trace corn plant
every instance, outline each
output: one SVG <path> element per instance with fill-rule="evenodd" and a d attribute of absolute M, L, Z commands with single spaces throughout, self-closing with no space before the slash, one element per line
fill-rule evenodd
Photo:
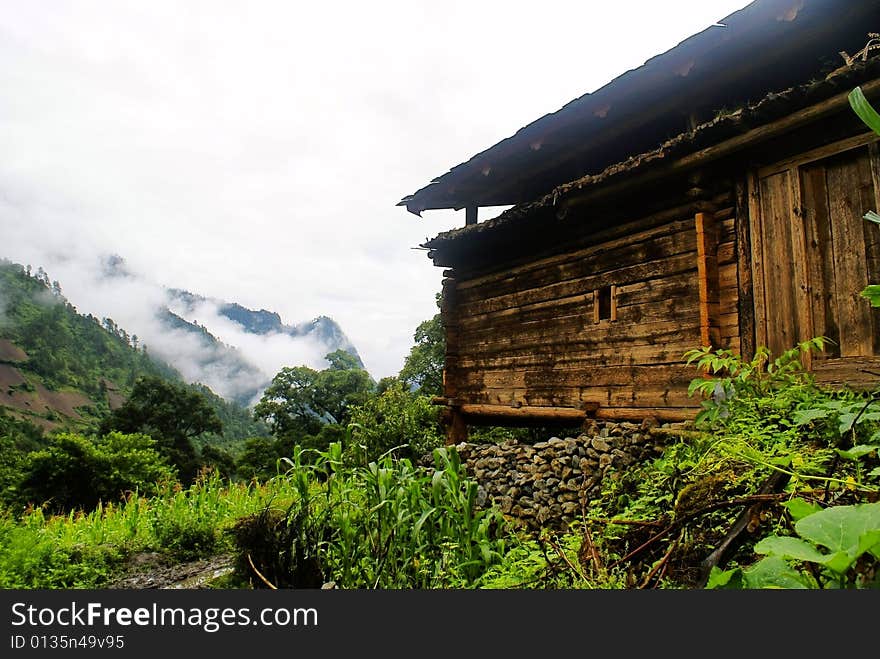
<path fill-rule="evenodd" d="M 269 571 L 278 581 L 274 586 L 302 586 L 295 574 L 311 576 L 316 568 L 323 578 L 345 588 L 415 588 L 464 587 L 476 585 L 489 566 L 500 561 L 506 547 L 502 518 L 496 510 L 477 510 L 476 503 L 477 484 L 466 478 L 457 452 L 444 448 L 434 450 L 435 467 L 431 470 L 416 466 L 408 459 L 395 459 L 390 452 L 364 465 L 352 465 L 343 459 L 342 445 L 332 443 L 328 449 L 305 461 L 300 450 L 287 462 L 291 468 L 282 478 L 292 483 L 298 499 L 286 510 L 287 523 L 281 524 L 271 514 L 253 516 L 235 528 L 240 552 L 263 556 L 293 556 L 298 551 L 312 563 L 304 573 L 295 561 L 287 568 L 288 574 L 279 574 L 278 562 L 271 558 L 270 565 L 250 566 L 264 578 Z M 270 524 L 279 543 L 272 552 L 261 545 L 267 541 L 266 534 L 253 532 L 261 524 Z M 257 549 L 242 543 L 257 537 Z M 293 545 L 309 543 L 305 553 Z"/>

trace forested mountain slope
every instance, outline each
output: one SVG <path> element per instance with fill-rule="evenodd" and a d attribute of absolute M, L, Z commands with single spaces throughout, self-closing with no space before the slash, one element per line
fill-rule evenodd
<path fill-rule="evenodd" d="M 124 402 L 134 383 L 140 376 L 152 376 L 179 383 L 183 382 L 179 372 L 172 366 L 154 357 L 136 334 L 130 334 L 110 318 L 99 319 L 91 315 L 83 315 L 63 296 L 60 283 L 51 281 L 42 268 L 32 273 L 27 267 L 0 259 L 0 408 L 7 416 L 27 421 L 48 431 L 65 427 L 87 429 Z M 207 398 L 224 424 L 223 435 L 208 440 L 228 447 L 247 437 L 266 434 L 265 426 L 252 420 L 250 412 L 240 404 L 225 401 L 204 385 L 189 385 Z"/>

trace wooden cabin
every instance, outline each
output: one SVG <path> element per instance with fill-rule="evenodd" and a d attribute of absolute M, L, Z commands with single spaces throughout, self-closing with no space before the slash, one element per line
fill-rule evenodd
<path fill-rule="evenodd" d="M 880 105 L 880 53 L 868 33 L 880 32 L 880 2 L 855 0 L 759 0 L 588 95 L 584 95 L 456 167 L 399 203 L 415 214 L 432 209 L 465 209 L 465 226 L 436 236 L 425 244 L 434 265 L 445 268 L 441 311 L 447 344 L 444 397 L 452 442 L 465 438 L 467 424 L 576 425 L 588 417 L 631 420 L 653 417 L 662 421 L 692 418 L 701 402 L 687 395 L 688 383 L 699 374 L 682 360 L 685 351 L 702 346 L 729 348 L 748 356 L 762 344 L 776 354 L 817 335 L 835 342 L 809 365 L 820 381 L 841 384 L 877 381 L 880 370 L 880 313 L 858 294 L 868 283 L 880 283 L 880 227 L 862 219 L 867 210 L 880 209 L 880 152 L 878 140 L 852 112 L 847 95 L 858 84 L 871 102 Z M 479 207 L 513 205 L 498 217 L 479 222 Z"/>

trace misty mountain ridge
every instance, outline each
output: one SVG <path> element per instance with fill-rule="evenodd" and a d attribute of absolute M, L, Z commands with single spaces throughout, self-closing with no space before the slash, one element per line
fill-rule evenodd
<path fill-rule="evenodd" d="M 331 317 L 323 316 L 294 325 L 285 325 L 279 314 L 265 309 L 253 310 L 234 302 L 207 297 L 178 288 L 163 286 L 130 268 L 123 257 L 110 253 L 95 260 L 67 261 L 50 264 L 51 269 L 61 271 L 59 278 L 67 296 L 99 317 L 107 318 L 120 327 L 124 327 L 155 356 L 173 366 L 187 382 L 204 384 L 227 400 L 247 406 L 255 404 L 276 373 L 283 367 L 304 365 L 319 369 L 326 368 L 325 355 L 340 349 L 350 353 L 363 365 L 357 350 L 338 324 Z"/>
<path fill-rule="evenodd" d="M 321 315 L 311 320 L 293 325 L 284 324 L 279 314 L 265 309 L 253 310 L 236 303 L 204 297 L 185 290 L 172 288 L 167 290 L 172 299 L 179 301 L 190 313 L 195 312 L 198 306 L 207 302 L 215 305 L 220 314 L 238 324 L 246 331 L 253 334 L 266 335 L 274 333 L 287 335 L 293 337 L 311 337 L 331 348 L 328 353 L 341 348 L 357 359 L 358 363 L 363 367 L 363 363 L 355 347 L 336 321 L 327 316 Z"/>
<path fill-rule="evenodd" d="M 256 365 L 251 362 L 236 348 L 223 342 L 204 327 L 195 322 L 190 322 L 179 316 L 167 308 L 161 308 L 156 311 L 156 320 L 170 332 L 184 332 L 191 336 L 198 343 L 199 349 L 193 353 L 198 368 L 201 373 L 214 375 L 200 379 L 211 381 L 225 380 L 238 383 L 235 393 L 226 390 L 225 398 L 246 406 L 254 402 L 268 383 L 266 376 Z"/>

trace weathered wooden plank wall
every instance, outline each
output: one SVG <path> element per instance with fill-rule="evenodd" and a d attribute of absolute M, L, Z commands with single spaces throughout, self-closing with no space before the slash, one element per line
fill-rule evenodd
<path fill-rule="evenodd" d="M 649 217 L 629 224 L 630 232 L 621 236 L 619 224 L 608 239 L 597 233 L 590 246 L 489 274 L 462 280 L 446 279 L 443 323 L 447 326 L 446 396 L 462 403 L 479 405 L 580 408 L 599 405 L 600 416 L 632 417 L 635 409 L 658 410 L 666 418 L 691 416 L 699 401 L 687 396 L 687 386 L 697 371 L 683 363 L 683 353 L 701 344 L 696 216 L 685 213 L 658 223 Z M 712 273 L 718 298 L 716 314 L 721 345 L 739 347 L 738 292 L 735 213 L 732 193 L 721 195 L 722 207 L 712 215 L 717 236 L 707 257 L 715 264 Z M 614 286 L 614 312 L 612 318 L 596 321 L 595 298 L 599 288 Z"/>
<path fill-rule="evenodd" d="M 602 226 L 594 197 L 568 208 L 566 213 L 536 215 L 520 236 L 515 225 L 502 225 L 501 239 L 487 234 L 469 248 L 440 255 L 443 265 L 454 267 L 444 285 L 443 322 L 447 329 L 446 402 L 454 414 L 472 410 L 482 423 L 503 411 L 519 410 L 508 417 L 562 418 L 572 409 L 601 418 L 636 419 L 651 415 L 666 419 L 692 415 L 700 401 L 687 397 L 687 386 L 697 370 L 683 365 L 682 354 L 706 342 L 751 356 L 758 346 L 768 346 L 775 355 L 819 334 L 833 339 L 829 349 L 808 363 L 821 383 L 875 386 L 880 368 L 880 310 L 872 309 L 858 294 L 868 283 L 880 283 L 880 227 L 861 218 L 866 211 L 880 209 L 880 147 L 875 136 L 844 120 L 832 119 L 821 132 L 812 126 L 745 151 L 725 163 L 669 185 L 644 190 L 644 217 L 635 219 L 633 195 L 607 208 L 615 215 Z M 710 200 L 701 183 L 726 191 Z"/>

